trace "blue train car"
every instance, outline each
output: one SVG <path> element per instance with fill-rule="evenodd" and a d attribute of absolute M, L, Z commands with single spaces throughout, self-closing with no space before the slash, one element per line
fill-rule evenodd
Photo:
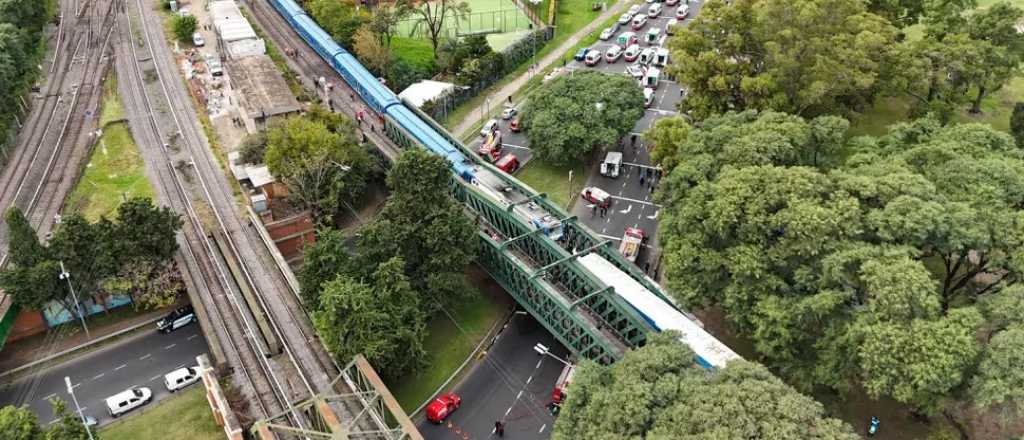
<path fill-rule="evenodd" d="M 385 113 L 388 107 L 400 103 L 395 94 L 386 87 L 375 77 L 359 63 L 357 59 L 347 52 L 341 52 L 331 60 L 331 64 L 342 76 L 349 85 L 378 113 Z"/>
<path fill-rule="evenodd" d="M 270 2 L 275 9 L 291 23 L 294 24 L 293 17 L 300 15 L 305 15 L 305 12 L 302 7 L 292 0 L 272 0 Z"/>
<path fill-rule="evenodd" d="M 398 105 L 388 108 L 388 114 L 423 146 L 435 154 L 446 159 L 450 164 L 454 172 L 465 180 L 472 181 L 475 175 L 475 170 L 470 162 L 460 150 L 437 132 L 428 124 L 420 119 L 411 111 L 403 105 Z"/>
<path fill-rule="evenodd" d="M 330 60 L 339 53 L 345 51 L 336 42 L 307 15 L 294 16 L 295 28 L 299 35 L 310 44 L 313 49 L 325 60 Z"/>

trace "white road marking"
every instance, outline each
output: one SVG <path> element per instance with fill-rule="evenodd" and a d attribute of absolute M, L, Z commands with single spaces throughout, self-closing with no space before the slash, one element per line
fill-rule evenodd
<path fill-rule="evenodd" d="M 653 220 L 657 219 L 658 215 L 660 212 L 660 210 L 657 210 L 653 215 L 649 216 L 647 216 L 648 219 Z"/>
<path fill-rule="evenodd" d="M 502 144 L 503 147 L 508 147 L 512 148 L 521 149 L 529 151 L 532 151 L 531 148 L 523 146 L 511 144 L 503 143 Z"/>
<path fill-rule="evenodd" d="M 542 433 L 545 429 L 546 428 L 546 424 L 545 424 L 539 429 L 538 433 Z"/>
<path fill-rule="evenodd" d="M 165 350 L 170 349 L 176 346 L 176 342 L 175 344 L 171 344 L 167 346 L 164 347 Z"/>
<path fill-rule="evenodd" d="M 139 358 L 139 360 L 144 360 L 152 356 L 150 355 L 152 354 L 147 354 Z"/>
<path fill-rule="evenodd" d="M 657 167 L 635 163 L 625 162 L 623 162 L 623 165 L 626 165 L 634 167 L 649 169 L 657 169 Z"/>
<path fill-rule="evenodd" d="M 512 407 L 511 405 L 507 410 L 505 414 L 505 416 L 509 416 L 508 415 L 511 411 Z"/>
<path fill-rule="evenodd" d="M 96 380 L 102 378 L 105 374 L 106 373 L 101 373 L 91 378 L 94 380 Z"/>
<path fill-rule="evenodd" d="M 72 386 L 72 389 L 79 387 L 81 384 L 82 383 L 77 383 Z"/>
<path fill-rule="evenodd" d="M 148 380 L 150 381 L 153 381 L 158 379 L 162 377 L 162 375 L 158 375 L 156 376 L 152 377 Z"/>
<path fill-rule="evenodd" d="M 61 419 L 57 418 L 59 419 L 55 419 L 47 423 L 49 425 L 53 424 L 59 421 Z"/>
<path fill-rule="evenodd" d="M 115 368 L 114 367 L 114 371 L 116 371 L 126 367 L 126 364 L 121 364 L 121 365 Z"/>
<path fill-rule="evenodd" d="M 614 199 L 617 199 L 624 200 L 629 202 L 638 203 L 645 205 L 651 205 L 659 208 L 662 206 L 655 203 L 650 202 L 642 200 L 634 199 L 624 197 L 614 196 L 610 196 Z"/>
<path fill-rule="evenodd" d="M 628 214 L 631 210 L 633 206 L 631 203 L 625 210 L 620 210 L 619 212 L 623 214 Z M 629 200 L 624 198 L 618 197 L 625 200 Z"/>
<path fill-rule="evenodd" d="M 543 358 L 541 358 L 538 362 L 535 367 L 535 369 L 539 368 L 543 360 Z"/>
<path fill-rule="evenodd" d="M 521 399 L 522 393 L 523 395 L 523 390 L 520 390 L 518 394 L 517 395 L 516 399 L 517 401 L 520 397 Z"/>
<path fill-rule="evenodd" d="M 532 375 L 530 376 L 529 376 L 527 381 L 526 382 L 527 384 L 531 383 L 532 379 Z"/>
<path fill-rule="evenodd" d="M 43 397 L 42 400 L 47 401 L 52 398 L 56 396 L 56 393 L 52 393 L 48 395 Z"/>
<path fill-rule="evenodd" d="M 186 340 L 191 340 L 199 336 L 197 335 L 199 334 L 196 334 L 192 335 L 186 338 Z"/>

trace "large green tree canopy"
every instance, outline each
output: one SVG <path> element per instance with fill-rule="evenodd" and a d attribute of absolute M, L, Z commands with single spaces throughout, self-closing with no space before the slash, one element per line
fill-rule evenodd
<path fill-rule="evenodd" d="M 721 306 L 739 331 L 750 337 L 763 355 L 799 385 L 824 384 L 842 389 L 858 380 L 873 396 L 887 395 L 925 410 L 935 408 L 939 398 L 965 382 L 985 347 L 975 335 L 987 316 L 998 316 L 997 308 L 977 306 L 980 299 L 1001 294 L 1001 289 L 1017 280 L 1024 264 L 1024 156 L 1009 136 L 983 125 L 966 124 L 943 127 L 928 119 L 895 126 L 883 138 L 856 138 L 843 143 L 845 125 L 834 120 L 806 120 L 770 112 L 748 112 L 711 118 L 675 146 L 677 164 L 667 176 L 657 197 L 666 205 L 659 220 L 669 289 L 687 306 Z M 827 152 L 815 167 L 814 152 Z M 1007 358 L 989 355 L 990 363 Z"/>
<path fill-rule="evenodd" d="M 760 365 L 743 361 L 733 361 L 727 368 L 710 373 L 694 365 L 692 352 L 677 340 L 674 333 L 653 334 L 646 346 L 626 354 L 624 358 L 610 367 L 603 367 L 588 361 L 579 365 L 567 394 L 568 398 L 551 435 L 554 440 L 585 439 L 746 439 L 753 438 L 769 440 L 808 439 L 851 440 L 858 438 L 849 426 L 838 420 L 825 417 L 823 406 L 784 383 Z"/>
<path fill-rule="evenodd" d="M 855 112 L 871 104 L 890 76 L 886 71 L 894 55 L 895 28 L 885 19 L 866 10 L 865 3 L 857 0 L 735 0 L 730 5 L 721 0 L 710 0 L 703 7 L 699 16 L 669 41 L 673 62 L 669 70 L 690 90 L 687 97 L 681 104 L 681 109 L 700 119 L 726 111 L 752 108 L 777 110 L 806 116 Z"/>
<path fill-rule="evenodd" d="M 629 77 L 589 71 L 579 71 L 571 75 L 564 75 L 550 82 L 533 94 L 523 109 L 521 122 L 535 154 L 546 162 L 558 164 L 566 163 L 584 157 L 596 148 L 606 149 L 615 147 L 619 139 L 631 130 L 634 124 L 643 114 L 643 97 L 641 88 Z"/>

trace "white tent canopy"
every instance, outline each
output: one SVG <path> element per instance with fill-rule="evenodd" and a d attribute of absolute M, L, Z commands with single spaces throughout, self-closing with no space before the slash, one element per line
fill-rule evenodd
<path fill-rule="evenodd" d="M 419 109 L 426 102 L 451 92 L 455 88 L 455 84 L 429 80 L 422 80 L 422 81 L 412 84 L 399 94 L 400 98 L 408 101 Z"/>

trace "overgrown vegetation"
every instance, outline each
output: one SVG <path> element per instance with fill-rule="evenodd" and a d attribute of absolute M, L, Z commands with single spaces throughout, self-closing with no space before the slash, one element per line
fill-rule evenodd
<path fill-rule="evenodd" d="M 171 20 L 171 29 L 174 36 L 178 41 L 185 42 L 191 42 L 198 25 L 198 20 L 193 15 L 175 15 Z"/>
<path fill-rule="evenodd" d="M 15 118 L 25 119 L 22 112 L 21 97 L 36 80 L 39 73 L 37 68 L 46 48 L 41 43 L 44 27 L 49 19 L 56 13 L 56 2 L 52 0 L 7 0 L 0 3 L 0 151 L 7 147 L 6 143 L 16 127 Z"/>
<path fill-rule="evenodd" d="M 0 408 L 0 438 L 15 440 L 90 440 L 97 440 L 101 439 L 94 433 L 91 438 L 77 413 L 68 410 L 66 402 L 59 398 L 52 398 L 50 402 L 56 417 L 55 422 L 44 427 L 40 425 L 38 418 L 31 410 L 23 407 L 19 408 L 9 405 Z"/>

